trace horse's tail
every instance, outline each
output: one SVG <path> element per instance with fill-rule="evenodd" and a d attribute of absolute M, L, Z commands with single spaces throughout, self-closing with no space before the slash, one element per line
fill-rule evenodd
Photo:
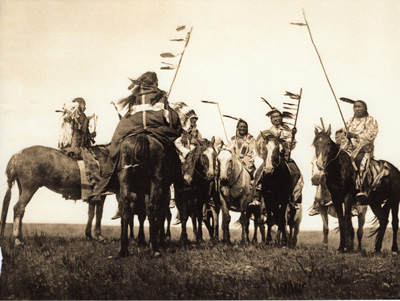
<path fill-rule="evenodd" d="M 17 173 L 16 168 L 20 154 L 20 152 L 14 154 L 9 161 L 6 169 L 7 183 L 8 186 L 7 191 L 3 200 L 3 205 L 1 214 L 0 231 L 0 237 L 3 238 L 4 236 L 5 227 L 6 219 L 10 202 L 11 197 L 11 193 L 12 187 L 15 181 L 18 177 Z"/>
<path fill-rule="evenodd" d="M 140 163 L 145 162 L 149 162 L 150 150 L 150 143 L 146 135 L 138 135 L 136 142 L 133 149 L 133 157 L 135 162 Z"/>

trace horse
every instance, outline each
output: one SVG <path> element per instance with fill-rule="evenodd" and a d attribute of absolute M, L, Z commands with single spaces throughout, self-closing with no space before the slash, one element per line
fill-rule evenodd
<path fill-rule="evenodd" d="M 335 218 L 338 218 L 337 214 L 333 205 L 325 206 L 332 201 L 331 196 L 328 189 L 326 185 L 325 175 L 324 175 L 320 182 L 320 185 L 318 185 L 315 197 L 315 202 L 319 204 L 319 212 L 321 216 L 323 224 L 323 245 L 326 250 L 328 246 L 329 223 L 328 225 L 328 215 Z M 365 222 L 368 205 L 357 205 L 358 215 L 357 214 L 358 225 L 357 234 L 358 246 L 357 250 L 362 251 L 362 240 L 364 232 L 363 229 Z"/>
<path fill-rule="evenodd" d="M 288 240 L 287 233 L 287 209 L 290 197 L 292 193 L 292 182 L 289 168 L 280 153 L 280 148 L 283 142 L 279 136 L 275 136 L 269 131 L 260 132 L 260 134 L 257 139 L 257 145 L 256 149 L 259 155 L 263 160 L 263 164 L 256 173 L 256 180 L 262 175 L 261 186 L 262 184 L 261 193 L 264 200 L 265 207 L 267 214 L 267 223 L 268 227 L 267 236 L 267 244 L 271 243 L 272 239 L 271 231 L 274 224 L 278 224 L 278 229 L 281 233 L 282 237 L 281 244 L 286 245 Z"/>
<path fill-rule="evenodd" d="M 337 213 L 339 222 L 340 240 L 339 251 L 343 252 L 353 250 L 354 234 L 354 230 L 351 221 L 351 208 L 355 201 L 355 188 L 354 171 L 350 156 L 339 148 L 330 138 L 331 132 L 331 125 L 328 129 L 319 131 L 315 127 L 315 137 L 313 143 L 315 150 L 316 163 L 318 170 L 312 175 L 312 184 L 319 184 L 323 175 L 326 175 L 326 184 L 331 195 L 333 204 Z M 389 172 L 381 178 L 381 182 L 373 187 L 365 203 L 369 205 L 379 222 L 379 226 L 373 234 L 377 234 L 375 242 L 375 252 L 380 252 L 382 247 L 382 243 L 388 222 L 388 217 L 391 210 L 392 214 L 392 228 L 393 232 L 392 251 L 398 253 L 397 239 L 398 225 L 399 220 L 398 216 L 400 193 L 400 171 L 393 165 L 387 161 L 379 160 L 378 162 Z"/>
<path fill-rule="evenodd" d="M 186 208 L 182 207 L 183 202 L 177 202 L 178 210 L 179 209 L 182 229 L 181 239 L 187 239 L 186 224 L 189 213 L 192 220 L 194 234 L 198 242 L 203 241 L 202 229 L 203 215 L 203 207 L 210 202 L 211 195 L 212 183 L 215 177 L 215 173 L 214 169 L 217 155 L 214 146 L 215 138 L 213 137 L 210 142 L 206 139 L 198 141 L 199 145 L 195 146 L 188 154 L 182 167 L 184 180 L 189 184 L 191 191 L 191 196 Z M 212 239 L 215 231 L 215 226 L 208 230 Z M 187 209 L 187 214 L 185 214 L 185 209 Z M 217 225 L 216 223 L 212 223 L 213 225 Z"/>
<path fill-rule="evenodd" d="M 69 157 L 61 150 L 43 146 L 33 146 L 24 149 L 14 154 L 10 159 L 6 168 L 7 182 L 8 186 L 6 194 L 3 200 L 3 206 L 2 208 L 0 236 L 4 238 L 4 233 L 7 214 L 10 202 L 13 184 L 16 180 L 19 190 L 19 197 L 17 202 L 14 207 L 13 233 L 12 235 L 15 245 L 22 245 L 22 221 L 26 207 L 38 189 L 43 186 L 56 193 L 70 196 L 71 199 L 81 199 L 81 173 L 77 161 Z M 102 196 L 100 201 L 89 202 L 88 220 L 85 230 L 85 234 L 88 239 L 92 239 L 91 229 L 94 216 L 96 214 L 95 233 L 95 237 L 100 240 L 104 240 L 101 234 L 101 221 L 103 210 L 104 201 L 106 196 Z M 109 150 L 107 145 L 97 145 L 90 148 L 98 159 L 100 167 L 104 165 L 107 159 Z"/>
<path fill-rule="evenodd" d="M 217 157 L 218 166 L 217 187 L 217 191 L 219 192 L 220 204 L 220 208 L 222 212 L 222 222 L 223 242 L 230 243 L 229 223 L 231 219 L 229 211 L 240 212 L 240 223 L 242 227 L 242 243 L 248 242 L 250 241 L 249 237 L 248 226 L 250 215 L 249 209 L 255 206 L 250 206 L 252 193 L 251 178 L 250 173 L 245 169 L 244 165 L 234 153 L 229 148 L 222 148 Z M 260 219 L 261 211 L 254 210 L 255 222 L 258 223 Z M 257 237 L 255 234 L 252 239 L 256 241 Z M 263 223 L 260 223 L 259 227 L 263 227 Z M 262 235 L 265 231 L 261 231 Z"/>
<path fill-rule="evenodd" d="M 168 173 L 168 166 L 165 154 L 165 147 L 163 143 L 149 132 L 143 132 L 129 135 L 122 140 L 120 144 L 119 157 L 117 161 L 116 168 L 119 185 L 119 201 L 122 202 L 121 227 L 121 245 L 119 257 L 125 257 L 129 256 L 129 249 L 128 226 L 133 214 L 133 211 L 137 209 L 148 217 L 150 228 L 150 246 L 153 252 L 153 256 L 157 257 L 161 255 L 159 247 L 165 243 L 165 236 L 164 227 L 165 219 L 169 210 L 169 201 L 170 197 L 169 190 L 171 183 L 171 178 Z M 139 240 L 144 241 L 144 236 L 139 235 Z"/>

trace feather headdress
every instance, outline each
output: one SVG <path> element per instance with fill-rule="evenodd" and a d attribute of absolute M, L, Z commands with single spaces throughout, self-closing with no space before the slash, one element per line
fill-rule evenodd
<path fill-rule="evenodd" d="M 177 102 L 173 103 L 170 103 L 170 107 L 178 113 L 182 126 L 184 130 L 188 130 L 190 127 L 190 119 L 193 118 L 198 118 L 194 110 L 189 107 L 183 102 Z"/>

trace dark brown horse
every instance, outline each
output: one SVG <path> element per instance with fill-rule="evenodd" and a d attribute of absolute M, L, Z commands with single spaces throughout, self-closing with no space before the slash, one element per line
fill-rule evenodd
<path fill-rule="evenodd" d="M 262 186 L 261 193 L 263 197 L 267 214 L 267 223 L 268 227 L 267 236 L 267 243 L 272 242 L 272 236 L 271 231 L 274 224 L 277 225 L 282 237 L 281 242 L 285 246 L 288 240 L 287 233 L 287 209 L 292 190 L 292 182 L 289 169 L 280 152 L 280 146 L 283 142 L 280 138 L 267 131 L 261 132 L 257 140 L 259 156 L 263 159 L 262 172 Z"/>
<path fill-rule="evenodd" d="M 354 234 L 354 230 L 351 221 L 351 208 L 355 201 L 355 188 L 354 173 L 350 156 L 345 152 L 340 150 L 338 146 L 330 139 L 331 127 L 329 126 L 328 130 L 319 131 L 315 128 L 315 137 L 313 143 L 317 160 L 317 166 L 320 172 L 313 175 L 312 182 L 318 185 L 322 175 L 326 175 L 326 183 L 330 193 L 339 220 L 340 240 L 339 251 L 353 250 Z M 382 247 L 382 243 L 388 222 L 388 217 L 391 210 L 392 214 L 392 227 L 393 231 L 392 252 L 398 252 L 397 240 L 398 224 L 398 215 L 400 196 L 400 171 L 389 162 L 380 160 L 388 171 L 388 175 L 382 177 L 380 184 L 372 190 L 366 202 L 371 208 L 379 222 L 379 226 L 376 232 L 375 252 L 380 252 Z"/>
<path fill-rule="evenodd" d="M 190 199 L 187 204 L 187 214 L 185 214 L 185 210 L 182 206 L 186 202 L 177 202 L 178 209 L 180 213 L 180 217 L 182 225 L 182 239 L 187 239 L 186 226 L 188 215 L 191 217 L 193 225 L 193 231 L 197 241 L 203 241 L 202 229 L 203 215 L 203 207 L 208 204 L 212 195 L 212 183 L 215 177 L 216 153 L 214 146 L 215 139 L 213 137 L 210 142 L 206 139 L 197 141 L 200 144 L 189 152 L 182 167 L 183 171 L 183 176 L 185 180 L 191 187 Z M 219 224 L 213 222 L 214 227 L 209 230 L 211 239 L 218 230 L 214 228 Z"/>
<path fill-rule="evenodd" d="M 32 146 L 14 154 L 9 161 L 6 170 L 8 188 L 3 203 L 0 234 L 3 238 L 8 209 L 10 202 L 13 183 L 16 181 L 19 189 L 19 198 L 14 207 L 13 238 L 16 245 L 22 244 L 22 221 L 25 211 L 26 206 L 40 187 L 45 187 L 54 192 L 61 194 L 70 196 L 71 199 L 81 199 L 81 176 L 79 167 L 77 161 L 69 157 L 61 150 L 43 146 Z M 101 200 L 89 203 L 89 214 L 85 233 L 88 238 L 92 238 L 91 231 L 92 222 L 96 210 L 95 236 L 102 241 L 101 230 L 101 221 L 105 196 L 101 196 Z M 90 147 L 99 161 L 99 166 L 103 166 L 108 156 L 108 146 L 104 145 Z"/>
<path fill-rule="evenodd" d="M 129 255 L 128 225 L 132 218 L 133 212 L 137 209 L 145 214 L 148 218 L 150 226 L 150 246 L 155 257 L 160 255 L 159 245 L 165 242 L 164 222 L 169 208 L 169 188 L 171 184 L 171 178 L 168 174 L 164 145 L 156 138 L 149 133 L 144 132 L 139 134 L 127 136 L 121 143 L 120 148 L 119 159 L 117 165 L 117 169 L 119 185 L 119 201 L 122 202 L 121 233 L 121 248 L 119 254 L 122 258 Z M 144 236 L 139 235 L 139 240 L 144 242 Z"/>
<path fill-rule="evenodd" d="M 325 175 L 323 174 L 319 185 L 318 185 L 315 197 L 315 202 L 317 202 L 319 206 L 319 212 L 321 216 L 323 224 L 323 244 L 324 248 L 328 248 L 328 239 L 329 229 L 328 216 L 336 218 L 338 217 L 333 205 L 326 206 L 326 204 L 332 201 L 331 196 L 327 187 L 325 179 Z M 358 225 L 357 233 L 358 245 L 358 250 L 362 250 L 362 240 L 364 232 L 363 228 L 365 223 L 368 206 L 364 205 L 357 206 L 358 213 L 357 217 Z"/>

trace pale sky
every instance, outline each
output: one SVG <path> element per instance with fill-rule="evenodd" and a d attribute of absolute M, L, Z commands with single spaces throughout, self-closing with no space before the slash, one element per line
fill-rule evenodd
<path fill-rule="evenodd" d="M 400 77 L 400 1 L 319 1 L 207 1 L 47 0 L 0 0 L 0 128 L 1 132 L 0 157 L 1 200 L 6 190 L 5 168 L 10 157 L 19 150 L 34 145 L 57 147 L 60 114 L 54 111 L 77 96 L 86 99 L 87 114 L 98 113 L 97 143 L 108 143 L 118 122 L 118 116 L 110 103 L 128 95 L 129 78 L 135 78 L 147 71 L 157 71 L 160 88 L 168 91 L 175 71 L 160 70 L 162 60 L 177 64 L 177 60 L 161 59 L 160 52 L 181 52 L 183 44 L 168 40 L 184 37 L 185 32 L 176 32 L 175 27 L 182 25 L 194 28 L 170 97 L 170 102 L 183 101 L 194 109 L 199 117 L 198 126 L 202 134 L 209 139 L 213 136 L 225 136 L 216 106 L 204 104 L 200 100 L 219 101 L 222 113 L 245 119 L 249 124 L 249 130 L 254 136 L 271 125 L 265 114 L 269 109 L 260 97 L 265 97 L 273 106 L 282 107 L 285 91 L 297 93 L 303 88 L 303 94 L 298 122 L 297 147 L 292 153 L 304 176 L 303 202 L 304 210 L 302 229 L 321 229 L 322 223 L 319 217 L 308 217 L 308 209 L 312 204 L 316 188 L 310 184 L 313 150 L 311 146 L 315 125 L 320 125 L 320 117 L 335 130 L 343 126 L 339 111 L 324 75 L 306 28 L 288 24 L 292 22 L 304 22 L 303 7 L 314 39 L 337 97 L 345 97 L 367 101 L 369 113 L 379 122 L 379 133 L 375 143 L 375 157 L 385 159 L 400 167 L 398 147 L 400 142 L 398 119 L 400 102 L 397 91 Z M 42 187 L 27 206 L 24 223 L 85 223 L 87 218 L 87 204 L 64 200 L 58 195 Z M 117 206 L 114 196 L 107 198 L 102 224 L 118 225 L 119 221 L 110 220 Z M 352 105 L 340 102 L 345 121 L 352 117 Z M 235 134 L 236 121 L 223 119 L 229 137 Z M 18 190 L 15 185 L 7 221 L 12 222 L 12 209 L 18 198 Z M 335 226 L 332 218 L 331 227 Z"/>

